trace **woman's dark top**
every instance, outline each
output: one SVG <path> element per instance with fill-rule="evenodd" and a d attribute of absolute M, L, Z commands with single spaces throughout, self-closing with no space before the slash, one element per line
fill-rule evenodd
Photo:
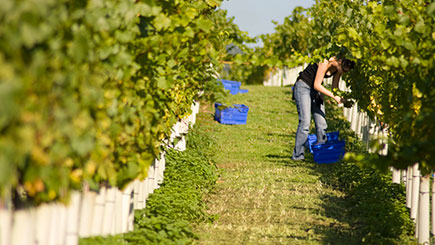
<path fill-rule="evenodd" d="M 316 63 L 312 64 L 309 64 L 301 73 L 300 71 L 297 81 L 300 80 L 304 81 L 307 84 L 312 88 L 314 88 L 314 84 L 315 78 L 318 68 L 318 64 Z M 335 71 L 335 72 L 329 75 L 327 75 L 325 74 L 324 78 L 328 78 L 331 77 L 337 73 L 337 71 Z"/>

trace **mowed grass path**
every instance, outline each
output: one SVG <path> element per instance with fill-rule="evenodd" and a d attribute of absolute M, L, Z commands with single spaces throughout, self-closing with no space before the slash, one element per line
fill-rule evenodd
<path fill-rule="evenodd" d="M 328 168 L 328 165 L 318 165 L 310 159 L 304 162 L 291 161 L 291 156 L 298 119 L 296 107 L 291 98 L 291 88 L 252 86 L 242 86 L 243 89 L 249 89 L 249 93 L 230 96 L 231 103 L 246 104 L 250 108 L 246 125 L 222 125 L 213 120 L 214 108 L 203 103 L 197 121 L 217 143 L 215 147 L 217 152 L 216 159 L 220 172 L 220 177 L 216 185 L 215 191 L 206 196 L 210 214 L 216 214 L 218 218 L 214 223 L 201 224 L 195 228 L 200 236 L 197 244 L 353 244 L 352 237 L 346 236 L 350 227 L 339 218 L 342 213 L 343 194 L 321 183 L 322 169 Z"/>

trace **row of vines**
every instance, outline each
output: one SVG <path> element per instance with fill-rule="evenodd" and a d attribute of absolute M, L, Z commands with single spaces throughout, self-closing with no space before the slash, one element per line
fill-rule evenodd
<path fill-rule="evenodd" d="M 226 59 L 226 46 L 230 43 L 241 43 L 244 34 L 226 16 L 226 12 L 218 9 L 221 0 L 78 0 L 21 0 L 2 0 L 0 6 L 0 199 L 12 200 L 15 207 L 38 204 L 51 201 L 67 201 L 70 190 L 80 190 L 84 182 L 92 189 L 97 189 L 102 185 L 123 187 L 133 179 L 146 177 L 150 164 L 162 152 L 164 139 L 169 139 L 171 128 L 177 120 L 191 113 L 191 104 L 197 99 L 201 91 L 216 87 L 215 70 L 221 66 L 220 61 Z"/>
<path fill-rule="evenodd" d="M 357 67 L 343 77 L 352 92 L 342 95 L 357 100 L 359 108 L 373 118 L 377 118 L 390 133 L 388 145 L 389 154 L 385 156 L 372 155 L 368 157 L 354 154 L 347 155 L 352 159 L 380 169 L 387 169 L 390 165 L 403 170 L 419 161 L 422 173 L 427 174 L 435 169 L 434 143 L 435 137 L 435 78 L 435 2 L 422 0 L 404 0 L 400 1 L 390 0 L 373 1 L 365 0 L 334 0 L 330 1 L 318 0 L 311 8 L 306 9 L 299 7 L 294 9 L 293 13 L 284 20 L 283 24 L 276 26 L 274 33 L 261 36 L 263 47 L 248 55 L 239 55 L 240 64 L 249 60 L 253 65 L 247 75 L 260 71 L 266 76 L 268 71 L 263 67 L 274 68 L 292 67 L 308 62 L 316 62 L 334 56 L 345 56 L 357 62 Z M 380 151 L 384 146 L 379 143 L 372 145 Z"/>

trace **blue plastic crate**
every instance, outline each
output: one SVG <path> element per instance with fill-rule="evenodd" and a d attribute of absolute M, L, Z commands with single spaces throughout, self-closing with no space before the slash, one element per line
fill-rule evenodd
<path fill-rule="evenodd" d="M 249 107 L 245 105 L 241 104 L 234 104 L 233 107 L 223 107 L 221 103 L 215 103 L 215 114 L 214 119 L 220 123 L 223 124 L 232 124 L 232 125 L 236 124 L 240 125 L 242 124 L 246 124 Z"/>
<path fill-rule="evenodd" d="M 342 159 L 344 155 L 345 151 L 345 141 L 341 140 L 342 141 L 338 140 L 334 141 L 328 142 L 321 144 L 316 145 L 316 144 L 312 145 L 313 153 L 313 157 L 315 162 L 320 164 L 324 163 L 327 164 L 331 163 L 335 163 Z"/>
<path fill-rule="evenodd" d="M 309 136 L 308 134 L 307 144 L 306 142 L 306 147 L 309 148 L 310 153 L 313 153 L 312 146 L 314 144 L 317 142 L 317 136 L 314 134 L 310 134 Z M 335 141 L 339 140 L 339 131 L 334 131 L 336 132 L 332 132 L 326 133 L 327 141 Z"/>
<path fill-rule="evenodd" d="M 240 85 L 241 87 L 241 82 L 228 80 L 220 79 L 218 79 L 223 85 L 225 89 L 230 91 L 231 92 L 229 93 L 234 95 L 239 93 Z"/>

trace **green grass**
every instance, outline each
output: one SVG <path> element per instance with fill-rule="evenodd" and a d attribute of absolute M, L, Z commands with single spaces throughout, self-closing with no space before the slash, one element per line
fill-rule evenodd
<path fill-rule="evenodd" d="M 244 104 L 250 108 L 246 125 L 222 125 L 213 120 L 214 108 L 206 103 L 202 104 L 201 112 L 198 116 L 198 122 L 214 140 L 217 154 L 215 160 L 220 170 L 220 177 L 213 192 L 207 196 L 208 212 L 217 215 L 218 219 L 213 223 L 203 223 L 194 228 L 199 235 L 198 244 L 359 244 L 367 234 L 361 234 L 354 229 L 360 228 L 359 223 L 367 226 L 360 217 L 354 216 L 342 188 L 336 188 L 331 181 L 334 177 L 334 165 L 317 165 L 310 156 L 303 162 L 292 161 L 291 157 L 298 120 L 296 106 L 291 99 L 290 88 L 254 86 L 245 86 L 250 93 L 230 96 L 231 103 Z M 381 244 L 400 244 L 401 238 L 394 239 Z"/>

